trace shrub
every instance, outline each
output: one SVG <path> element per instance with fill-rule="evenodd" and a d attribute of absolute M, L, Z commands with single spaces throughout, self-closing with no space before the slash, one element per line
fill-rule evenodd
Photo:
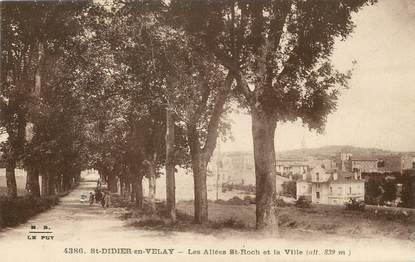
<path fill-rule="evenodd" d="M 300 196 L 296 202 L 295 201 L 295 206 L 299 208 L 310 208 L 311 206 L 311 201 L 304 196 Z"/>
<path fill-rule="evenodd" d="M 165 221 L 159 216 L 154 215 L 152 216 L 147 215 L 143 215 L 139 220 L 132 223 L 131 225 L 139 227 L 143 227 L 147 229 L 154 228 L 162 227 L 166 225 Z"/>
<path fill-rule="evenodd" d="M 24 196 L 13 199 L 5 197 L 0 198 L 0 228 L 14 226 L 24 222 L 31 217 L 36 214 L 46 210 L 53 206 L 57 204 L 59 200 L 58 196 L 54 196 L 43 198 L 35 198 L 31 196 Z"/>
<path fill-rule="evenodd" d="M 279 207 L 285 207 L 289 205 L 284 201 L 284 199 L 280 197 L 279 197 L 275 200 L 275 202 L 278 208 Z"/>
<path fill-rule="evenodd" d="M 212 228 L 217 229 L 227 228 L 236 229 L 245 229 L 247 228 L 245 224 L 241 221 L 235 219 L 235 218 L 232 217 L 223 221 L 219 221 L 211 222 L 210 225 Z"/>
<path fill-rule="evenodd" d="M 296 181 L 284 181 L 282 184 L 282 195 L 288 196 L 291 197 L 295 197 L 296 195 Z"/>
<path fill-rule="evenodd" d="M 365 205 L 364 201 L 357 200 L 353 198 L 351 198 L 348 203 L 347 201 L 345 204 L 347 210 L 351 210 L 364 211 L 365 207 Z"/>
<path fill-rule="evenodd" d="M 234 196 L 234 197 L 228 200 L 227 203 L 227 204 L 234 205 L 245 205 L 245 201 L 238 197 L 239 196 Z"/>

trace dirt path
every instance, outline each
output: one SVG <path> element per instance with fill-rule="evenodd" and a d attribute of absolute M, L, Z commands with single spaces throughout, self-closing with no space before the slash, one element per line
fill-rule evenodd
<path fill-rule="evenodd" d="M 95 183 L 89 183 L 85 182 L 61 200 L 60 204 L 48 211 L 38 215 L 20 226 L 0 232 L 0 261 L 4 262 L 15 261 L 111 261 L 147 261 L 151 260 L 164 261 L 218 261 L 241 260 L 250 261 L 254 258 L 258 261 L 369 261 L 377 260 L 390 261 L 415 261 L 415 243 L 408 241 L 395 241 L 382 239 L 378 241 L 358 239 L 344 239 L 334 238 L 314 240 L 290 240 L 252 236 L 242 235 L 230 230 L 226 230 L 219 236 L 215 236 L 181 232 L 176 233 L 142 230 L 130 227 L 118 217 L 123 213 L 123 209 L 117 208 L 104 209 L 97 205 L 91 206 L 79 202 L 80 193 L 91 191 Z M 45 233 L 41 235 L 53 236 L 53 240 L 38 239 L 34 240 L 28 240 L 29 231 L 32 231 L 31 226 L 36 226 L 38 230 L 43 230 L 43 226 L 49 226 L 52 233 Z M 108 254 L 108 248 L 126 248 L 131 250 L 133 254 Z M 201 250 L 202 254 L 206 250 L 226 251 L 227 255 L 206 255 L 190 254 Z M 317 256 L 313 255 L 305 255 L 306 251 L 317 249 L 319 254 L 323 254 L 328 250 L 335 250 L 336 255 Z M 83 248 L 83 254 L 71 254 L 65 253 L 65 248 Z M 241 249 L 250 250 L 246 254 L 230 255 L 230 249 L 241 251 Z M 268 249 L 272 254 L 275 248 L 281 255 L 263 255 Z M 163 249 L 173 249 L 174 257 L 167 254 L 154 254 L 168 252 Z M 102 254 L 93 254 L 92 249 L 98 249 Z M 293 254 L 286 254 L 284 249 L 292 249 Z M 143 253 L 134 255 L 134 250 Z M 302 254 L 294 250 L 301 250 Z M 159 250 L 148 250 L 154 248 Z"/>

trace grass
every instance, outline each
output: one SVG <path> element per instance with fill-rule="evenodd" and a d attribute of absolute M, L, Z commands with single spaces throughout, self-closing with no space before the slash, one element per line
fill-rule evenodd
<path fill-rule="evenodd" d="M 282 205 L 279 209 L 279 226 L 280 236 L 286 238 L 309 238 L 317 239 L 330 236 L 337 236 L 353 238 L 371 238 L 376 239 L 382 237 L 406 240 L 415 240 L 415 210 L 395 210 L 386 208 L 368 207 L 363 211 L 346 210 L 344 206 L 320 205 L 313 205 L 309 208 L 299 208 L 292 205 Z M 173 224 L 167 219 L 164 203 L 157 204 L 156 211 L 152 213 L 138 210 L 130 203 L 123 203 L 119 200 L 118 206 L 128 207 L 127 213 L 123 215 L 128 225 L 145 229 L 169 232 L 175 231 L 186 232 L 195 232 L 204 234 L 225 235 L 247 234 L 251 237 L 262 237 L 255 232 L 255 205 L 232 200 L 209 202 L 209 224 L 205 226 L 193 224 L 193 201 L 180 201 L 177 205 L 177 222 Z"/>
<path fill-rule="evenodd" d="M 204 226 L 198 225 L 193 223 L 193 216 L 179 210 L 177 210 L 177 221 L 174 223 L 170 220 L 166 218 L 166 210 L 165 203 L 157 203 L 155 212 L 150 212 L 151 208 L 147 200 L 144 201 L 144 209 L 140 210 L 134 207 L 132 203 L 124 200 L 118 196 L 113 196 L 113 205 L 117 207 L 126 207 L 126 213 L 122 214 L 120 218 L 125 221 L 128 226 L 140 228 L 147 230 L 158 231 L 162 231 L 166 233 L 177 231 L 178 232 L 192 232 L 204 234 L 217 234 L 221 233 L 223 229 L 237 230 L 242 231 L 250 231 L 254 228 L 249 228 L 241 221 L 235 218 L 230 217 L 224 221 L 210 221 L 208 226 Z"/>
<path fill-rule="evenodd" d="M 407 240 L 414 240 L 415 236 L 415 212 L 403 213 L 395 213 L 389 210 L 381 209 L 368 209 L 362 212 L 345 210 L 344 206 L 326 206 L 320 205 L 305 209 L 289 206 L 279 208 L 279 224 L 281 235 L 289 238 L 313 235 L 317 238 L 326 235 L 333 235 L 346 236 L 354 238 L 378 238 L 379 236 Z M 224 227 L 231 222 L 231 228 L 243 231 L 250 231 L 254 230 L 255 224 L 255 205 L 224 205 L 211 202 L 209 205 L 209 218 L 213 228 L 218 228 Z M 193 204 L 191 200 L 186 202 L 179 202 L 177 206 L 179 212 L 191 217 L 193 214 Z"/>

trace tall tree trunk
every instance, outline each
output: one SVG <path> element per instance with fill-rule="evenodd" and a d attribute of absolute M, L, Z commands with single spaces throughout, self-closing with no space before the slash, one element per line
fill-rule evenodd
<path fill-rule="evenodd" d="M 47 184 L 48 182 L 47 189 L 47 196 L 55 195 L 56 183 L 56 177 L 55 177 L 53 172 L 49 171 L 47 173 Z"/>
<path fill-rule="evenodd" d="M 117 193 L 117 180 L 115 176 L 113 175 L 109 175 L 107 179 L 108 189 L 111 193 Z"/>
<path fill-rule="evenodd" d="M 55 187 L 58 194 L 61 194 L 63 191 L 63 174 L 61 174 L 57 176 L 54 185 L 55 183 Z"/>
<path fill-rule="evenodd" d="M 155 211 L 155 203 L 156 185 L 156 170 L 155 165 L 153 161 L 149 161 L 149 172 L 148 176 L 149 190 L 148 194 L 151 210 L 151 211 Z"/>
<path fill-rule="evenodd" d="M 124 199 L 126 199 L 130 200 L 131 192 L 131 188 L 130 183 L 127 179 L 124 183 Z"/>
<path fill-rule="evenodd" d="M 38 168 L 34 167 L 29 167 L 27 170 L 27 186 L 26 188 L 29 193 L 33 196 L 36 197 L 40 197 L 40 193 L 39 176 L 39 172 Z"/>
<path fill-rule="evenodd" d="M 116 190 L 120 192 L 120 196 L 124 199 L 126 198 L 125 193 L 125 189 L 126 185 L 125 180 L 122 175 L 121 177 L 120 175 L 119 189 Z"/>
<path fill-rule="evenodd" d="M 42 175 L 42 189 L 41 196 L 44 197 L 50 196 L 55 194 L 56 182 L 54 177 L 53 176 L 51 171 L 43 171 L 41 177 Z"/>
<path fill-rule="evenodd" d="M 68 191 L 71 187 L 71 172 L 66 171 L 63 175 L 63 189 L 64 191 Z"/>
<path fill-rule="evenodd" d="M 256 228 L 265 232 L 274 233 L 278 233 L 278 221 L 275 202 L 276 192 L 275 162 L 276 160 L 275 155 L 274 138 L 276 126 L 276 122 L 274 118 L 255 108 L 251 111 L 252 119 L 252 132 L 254 148 L 255 171 L 256 181 Z"/>
<path fill-rule="evenodd" d="M 49 173 L 45 171 L 43 171 L 41 175 L 42 188 L 41 189 L 41 196 L 44 197 L 48 196 L 49 194 Z"/>
<path fill-rule="evenodd" d="M 192 167 L 194 183 L 194 221 L 196 224 L 200 224 L 204 225 L 208 223 L 208 212 L 207 189 L 206 181 L 207 173 L 207 161 L 205 161 L 203 153 L 201 152 L 199 139 L 195 127 L 193 127 L 189 129 L 191 134 L 189 135 L 190 141 L 190 151 L 192 159 Z"/>
<path fill-rule="evenodd" d="M 166 135 L 165 139 L 166 147 L 166 198 L 167 216 L 174 222 L 176 221 L 176 211 L 175 188 L 175 148 L 174 150 L 175 142 L 175 129 L 173 116 L 173 112 L 168 108 L 166 111 Z"/>
<path fill-rule="evenodd" d="M 140 174 L 134 182 L 135 191 L 136 205 L 139 209 L 142 209 L 143 207 L 143 189 L 142 185 L 143 175 Z"/>
<path fill-rule="evenodd" d="M 197 154 L 196 156 L 192 157 L 192 166 L 194 182 L 194 221 L 195 223 L 204 225 L 208 223 L 208 212 L 207 189 L 206 181 L 207 175 L 207 164 L 202 158 L 201 154 Z"/>
<path fill-rule="evenodd" d="M 11 198 L 16 198 L 17 196 L 17 187 L 15 173 L 15 167 L 16 165 L 14 160 L 12 159 L 7 159 L 6 162 L 6 174 L 7 192 L 7 196 Z"/>
<path fill-rule="evenodd" d="M 130 200 L 131 202 L 135 202 L 136 194 L 136 188 L 134 184 L 135 183 L 129 183 L 128 186 L 131 190 L 130 191 Z"/>
<path fill-rule="evenodd" d="M 38 58 L 37 65 L 35 73 L 35 87 L 33 91 L 33 95 L 38 98 L 40 98 L 41 92 L 41 69 L 44 55 L 44 51 L 43 44 L 40 40 L 37 41 L 38 47 Z"/>

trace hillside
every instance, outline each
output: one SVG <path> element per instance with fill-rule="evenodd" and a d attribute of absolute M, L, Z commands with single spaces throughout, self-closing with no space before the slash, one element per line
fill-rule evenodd
<path fill-rule="evenodd" d="M 298 149 L 278 152 L 278 157 L 284 158 L 313 156 L 318 157 L 328 157 L 342 153 L 350 153 L 356 157 L 366 157 L 381 156 L 394 154 L 398 154 L 401 152 L 397 152 L 375 148 L 368 148 L 358 147 L 346 145 L 332 145 L 316 148 L 312 148 Z"/>
<path fill-rule="evenodd" d="M 315 148 L 296 149 L 292 150 L 280 151 L 279 152 L 277 148 L 277 158 L 303 158 L 309 156 L 319 157 L 323 158 L 327 158 L 331 156 L 337 155 L 340 153 L 351 153 L 355 157 L 364 157 L 366 158 L 383 156 L 388 155 L 407 154 L 411 155 L 415 157 L 415 152 L 400 152 L 387 150 L 376 148 L 370 148 L 358 147 L 346 145 L 331 145 L 327 146 Z M 232 156 L 253 154 L 249 152 L 237 151 L 231 152 L 226 152 L 222 155 Z"/>

